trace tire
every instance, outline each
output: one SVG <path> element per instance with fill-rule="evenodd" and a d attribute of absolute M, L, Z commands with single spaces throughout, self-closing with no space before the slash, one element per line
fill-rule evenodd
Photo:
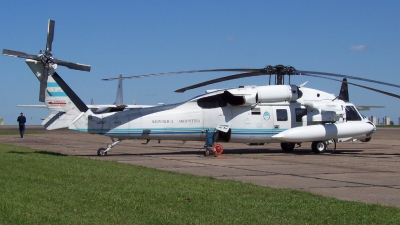
<path fill-rule="evenodd" d="M 103 148 L 99 148 L 97 152 L 98 156 L 106 156 L 107 154 L 108 153 L 104 151 L 107 149 Z"/>
<path fill-rule="evenodd" d="M 284 143 L 281 143 L 281 149 L 286 152 L 288 152 L 292 151 L 295 147 L 295 143 L 286 142 L 282 142 Z"/>
<path fill-rule="evenodd" d="M 324 141 L 314 141 L 313 143 L 312 141 L 312 145 L 311 147 L 313 152 L 316 154 L 322 153 L 326 151 L 327 147 L 327 143 Z"/>
<path fill-rule="evenodd" d="M 369 142 L 371 139 L 371 137 L 367 137 L 369 138 L 362 139 L 359 141 L 364 142 Z"/>

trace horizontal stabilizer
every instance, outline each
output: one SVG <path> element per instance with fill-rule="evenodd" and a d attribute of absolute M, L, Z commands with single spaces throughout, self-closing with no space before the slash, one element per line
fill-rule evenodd
<path fill-rule="evenodd" d="M 64 128 L 68 128 L 69 126 L 76 117 L 76 115 L 69 115 L 64 112 L 53 111 L 42 123 L 42 127 L 43 126 L 48 130 L 52 130 Z"/>
<path fill-rule="evenodd" d="M 30 108 L 46 108 L 46 105 L 17 105 L 17 107 Z M 62 109 L 61 106 L 60 108 Z"/>

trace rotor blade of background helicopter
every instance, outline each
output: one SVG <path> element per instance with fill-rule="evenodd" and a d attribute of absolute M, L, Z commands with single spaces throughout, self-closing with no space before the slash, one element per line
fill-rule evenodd
<path fill-rule="evenodd" d="M 90 65 L 86 65 L 82 64 L 69 62 L 60 60 L 53 58 L 53 62 L 57 64 L 58 65 L 65 66 L 71 69 L 86 71 L 90 72 L 91 67 Z"/>
<path fill-rule="evenodd" d="M 40 60 L 40 59 L 41 58 L 36 55 L 32 55 L 22 52 L 12 50 L 4 49 L 3 48 L 2 54 L 8 56 L 23 58 L 29 59 Z"/>
<path fill-rule="evenodd" d="M 244 73 L 228 76 L 215 79 L 207 81 L 193 85 L 179 89 L 174 92 L 177 92 L 182 93 L 188 90 L 194 89 L 200 87 L 216 83 L 230 80 L 254 76 L 265 75 L 265 73 L 263 72 L 251 72 L 249 73 Z"/>
<path fill-rule="evenodd" d="M 320 78 L 327 79 L 335 81 L 347 83 L 352 85 L 356 86 L 373 91 L 390 96 L 400 99 L 400 95 L 399 95 L 392 93 L 388 92 L 373 88 L 361 85 L 346 81 L 339 80 L 332 78 L 322 76 L 318 75 L 306 74 L 302 74 L 302 75 L 314 77 Z"/>
<path fill-rule="evenodd" d="M 46 51 L 51 51 L 52 49 L 52 44 L 54 37 L 54 33 L 55 21 L 53 20 L 49 20 L 48 25 L 48 30 L 46 46 Z"/>
<path fill-rule="evenodd" d="M 345 78 L 349 78 L 357 80 L 365 81 L 375 83 L 391 86 L 400 88 L 400 86 L 398 85 L 393 84 L 379 81 L 373 80 L 368 79 L 359 77 L 345 75 L 330 73 L 323 72 L 307 71 L 302 71 L 296 70 L 295 73 L 300 73 L 301 75 L 312 74 L 316 75 L 315 74 L 328 76 L 332 76 Z M 317 76 L 320 77 L 324 77 L 322 76 Z"/>
<path fill-rule="evenodd" d="M 101 80 L 103 80 L 107 81 L 123 79 L 143 78 L 147 77 L 158 76 L 170 75 L 179 74 L 189 73 L 208 72 L 252 72 L 261 71 L 264 69 L 250 69 L 239 68 L 235 69 L 215 69 L 197 70 L 181 71 L 173 72 L 169 72 L 159 73 L 140 75 L 132 76 L 113 78 L 105 78 Z"/>

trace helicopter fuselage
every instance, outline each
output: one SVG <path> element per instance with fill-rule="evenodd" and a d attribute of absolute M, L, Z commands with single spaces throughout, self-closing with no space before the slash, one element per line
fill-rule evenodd
<path fill-rule="evenodd" d="M 303 87 L 299 88 L 293 85 L 271 85 L 269 86 L 250 86 L 231 89 L 217 90 L 197 97 L 183 103 L 159 106 L 148 108 L 132 109 L 116 113 L 107 113 L 88 116 L 88 127 L 77 127 L 72 129 L 123 139 L 144 139 L 198 141 L 204 141 L 208 132 L 218 132 L 218 141 L 225 142 L 256 143 L 285 142 L 297 142 L 344 138 L 364 138 L 375 128 L 370 124 L 358 129 L 356 123 L 368 123 L 367 119 L 363 118 L 356 109 L 353 104 L 336 99 L 334 95 L 317 90 Z M 279 133 L 295 128 L 297 128 L 295 133 L 287 133 L 286 137 L 279 137 Z M 222 126 L 226 129 L 218 129 Z"/>

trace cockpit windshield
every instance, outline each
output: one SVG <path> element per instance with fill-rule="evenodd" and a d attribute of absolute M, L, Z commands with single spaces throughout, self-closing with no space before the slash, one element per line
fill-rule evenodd
<path fill-rule="evenodd" d="M 354 106 L 346 106 L 346 120 L 349 121 L 360 121 L 362 120 L 360 115 Z"/>

